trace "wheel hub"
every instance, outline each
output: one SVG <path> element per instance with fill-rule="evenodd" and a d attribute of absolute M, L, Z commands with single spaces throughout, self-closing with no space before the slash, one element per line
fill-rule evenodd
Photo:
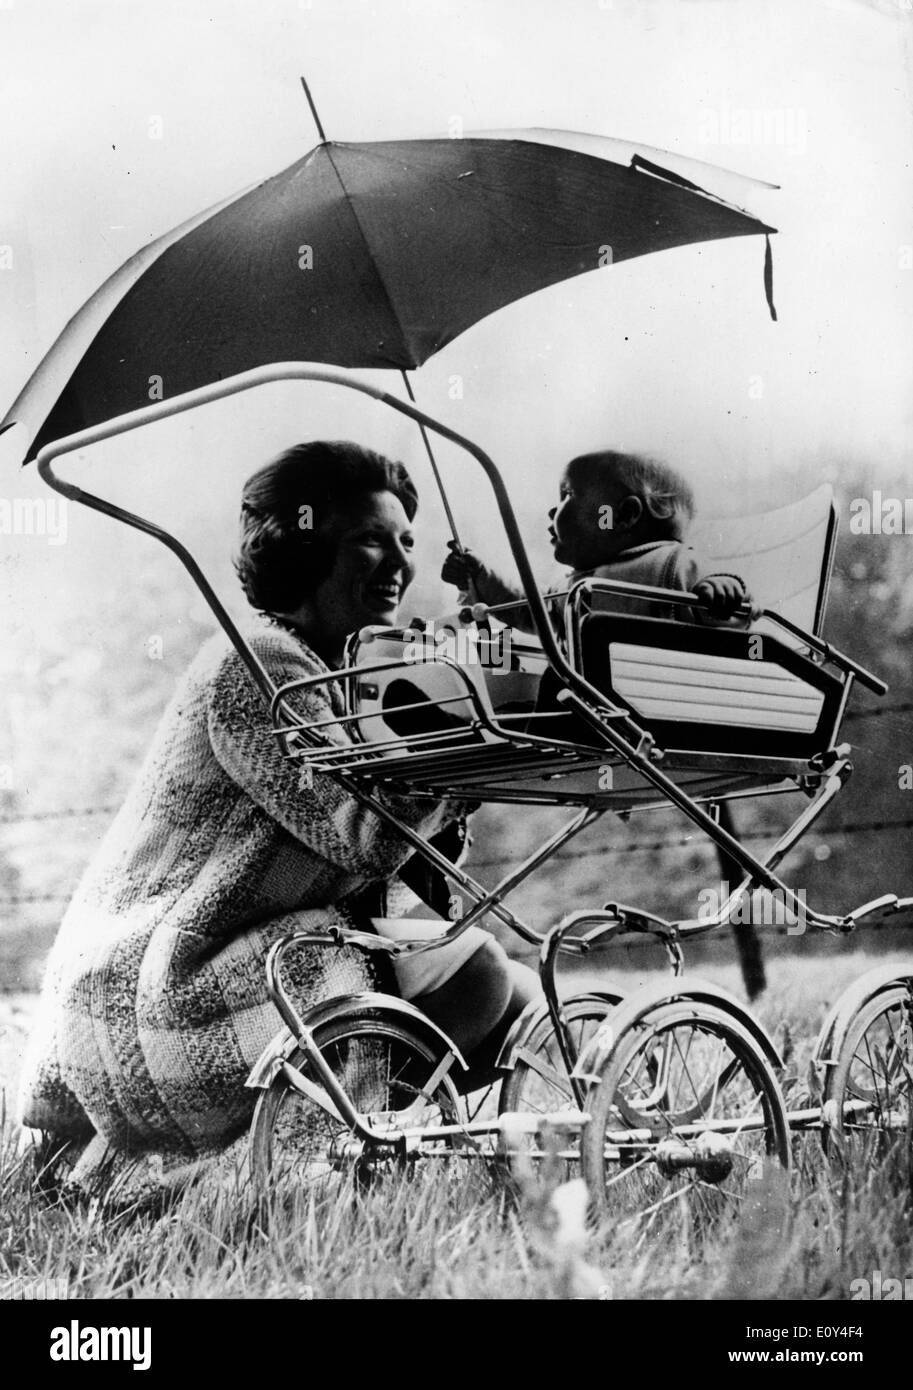
<path fill-rule="evenodd" d="M 730 1140 L 724 1135 L 707 1130 L 691 1143 L 671 1138 L 661 1140 L 654 1149 L 654 1157 L 661 1174 L 671 1178 L 677 1171 L 692 1170 L 702 1181 L 717 1184 L 725 1180 L 732 1171 L 734 1155 Z"/>

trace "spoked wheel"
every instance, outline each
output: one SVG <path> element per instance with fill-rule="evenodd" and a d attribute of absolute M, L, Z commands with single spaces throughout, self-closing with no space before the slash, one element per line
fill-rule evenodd
<path fill-rule="evenodd" d="M 583 1140 L 583 1167 L 597 1216 L 611 1218 L 614 1228 L 637 1240 L 689 1230 L 699 1235 L 742 1210 L 769 1164 L 790 1169 L 790 1139 L 786 1110 L 777 1077 L 761 1046 L 737 1018 L 712 1005 L 685 1000 L 659 1005 L 619 1038 L 586 1102 L 591 1118 Z"/>
<path fill-rule="evenodd" d="M 827 1146 L 855 1167 L 878 1161 L 903 1144 L 909 1145 L 911 1129 L 911 1091 L 913 1087 L 913 987 L 900 982 L 875 996 L 860 1009 L 847 1030 L 835 1064 L 826 1080 L 824 1116 L 830 1136 L 836 1142 Z"/>
<path fill-rule="evenodd" d="M 459 1120 L 459 1099 L 438 1050 L 405 1022 L 358 1016 L 332 1021 L 315 1031 L 315 1040 L 338 1081 L 360 1114 L 371 1119 L 378 1129 L 453 1124 Z M 357 1141 L 347 1125 L 297 1088 L 285 1073 L 280 1072 L 258 1099 L 251 1128 L 251 1171 L 256 1193 L 260 1199 L 335 1192 L 347 1173 L 361 1183 L 380 1173 L 401 1166 L 403 1153 L 384 1143 L 366 1148 Z M 299 1048 L 288 1057 L 289 1064 L 313 1085 L 320 1085 Z M 449 1143 L 429 1144 L 427 1152 L 448 1152 Z"/>
<path fill-rule="evenodd" d="M 576 1103 L 568 1074 L 550 1018 L 545 1016 L 522 1044 L 513 1069 L 502 1084 L 497 1113 L 520 1112 L 525 1114 L 542 1115 L 575 1108 Z M 580 1150 L 579 1133 L 569 1131 L 555 1137 L 550 1149 L 544 1150 L 536 1135 L 526 1135 L 513 1141 L 512 1166 L 520 1174 L 536 1168 L 547 1153 L 563 1165 L 562 1175 L 569 1178 L 579 1174 Z M 606 995 L 601 997 L 592 995 L 573 997 L 562 1002 L 575 1057 L 579 1058 L 597 1030 L 620 1000 L 622 995 Z"/>

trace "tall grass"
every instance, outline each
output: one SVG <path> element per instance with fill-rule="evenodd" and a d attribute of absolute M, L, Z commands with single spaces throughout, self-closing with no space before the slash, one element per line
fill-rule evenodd
<path fill-rule="evenodd" d="M 486 1298 L 733 1298 L 846 1299 L 853 1279 L 878 1269 L 901 1278 L 912 1266 L 909 1173 L 896 1152 L 862 1172 L 848 1173 L 820 1157 L 794 1177 L 791 1192 L 773 1172 L 759 1185 L 755 1199 L 725 1226 L 703 1230 L 684 1217 L 659 1238 L 635 1242 L 608 1220 L 599 1229 L 583 1228 L 577 1184 L 507 1179 L 501 1174 L 466 1164 L 438 1162 L 383 1179 L 365 1192 L 345 1181 L 334 1193 L 303 1199 L 273 1210 L 268 1222 L 244 1187 L 190 1188 L 164 1212 L 110 1214 L 98 1207 L 55 1204 L 37 1194 L 31 1157 L 16 1154 L 8 1131 L 0 1160 L 0 1282 L 65 1279 L 72 1298 Z"/>
<path fill-rule="evenodd" d="M 99 1206 L 54 1204 L 37 1191 L 33 1155 L 18 1153 L 11 1123 L 0 1123 L 0 1288 L 9 1281 L 66 1280 L 73 1298 L 523 1298 L 847 1299 L 852 1281 L 880 1269 L 885 1277 L 904 1277 L 913 1270 L 913 1201 L 910 1189 L 910 1135 L 890 1153 L 851 1166 L 823 1153 L 816 1132 L 794 1137 L 795 1170 L 788 1185 L 769 1173 L 726 1224 L 702 1225 L 681 1212 L 642 1240 L 610 1217 L 599 1226 L 584 1222 L 584 1205 L 562 1162 L 512 1177 L 469 1160 L 433 1160 L 359 1190 L 348 1181 L 321 1197 L 298 1194 L 266 1221 L 240 1177 L 219 1187 L 196 1184 L 161 1213 L 107 1212 Z M 827 962 L 778 962 L 759 1012 L 787 1055 L 787 1099 L 796 1105 L 814 1099 L 808 1068 L 814 1036 L 827 1003 L 872 962 L 861 955 Z M 714 971 L 728 985 L 727 971 Z"/>

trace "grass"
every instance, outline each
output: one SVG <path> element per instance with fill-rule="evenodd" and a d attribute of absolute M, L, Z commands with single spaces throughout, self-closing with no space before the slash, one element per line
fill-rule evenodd
<path fill-rule="evenodd" d="M 885 1277 L 905 1277 L 913 1267 L 913 1230 L 909 1162 L 903 1140 L 889 1155 L 852 1172 L 825 1158 L 815 1135 L 795 1138 L 797 1167 L 787 1188 L 778 1174 L 768 1174 L 728 1225 L 701 1227 L 689 1219 L 667 1221 L 660 1238 L 635 1243 L 609 1219 L 599 1227 L 584 1223 L 580 1185 L 557 1173 L 509 1179 L 501 1172 L 467 1163 L 430 1163 L 383 1179 L 363 1192 L 344 1184 L 332 1196 L 301 1198 L 273 1214 L 268 1228 L 244 1184 L 191 1187 L 164 1212 L 111 1214 L 98 1207 L 52 1204 L 36 1190 L 32 1155 L 17 1152 L 14 1128 L 6 1123 L 0 1149 L 0 1282 L 66 1279 L 72 1298 L 563 1299 L 847 1299 L 852 1281 L 880 1269 Z M 841 957 L 839 961 L 785 962 L 759 1011 L 790 1054 L 791 1084 L 801 1088 L 819 1019 L 836 992 L 874 961 Z M 712 973 L 732 984 L 726 967 Z"/>
<path fill-rule="evenodd" d="M 365 1194 L 347 1186 L 332 1197 L 300 1202 L 273 1216 L 267 1230 L 254 1203 L 243 1191 L 190 1189 L 164 1214 L 106 1216 L 98 1209 L 48 1204 L 35 1193 L 30 1157 L 15 1156 L 7 1141 L 0 1170 L 2 1214 L 0 1281 L 66 1279 L 70 1298 L 276 1298 L 375 1299 L 726 1298 L 847 1299 L 852 1280 L 876 1270 L 902 1278 L 912 1265 L 909 1180 L 895 1158 L 843 1179 L 824 1163 L 794 1180 L 792 1192 L 784 1192 L 773 1174 L 760 1184 L 757 1199 L 739 1220 L 719 1231 L 700 1231 L 687 1222 L 635 1250 L 609 1224 L 589 1232 L 558 1216 L 553 1189 L 510 1184 L 486 1172 L 429 1167 L 410 1178 L 390 1177 Z"/>

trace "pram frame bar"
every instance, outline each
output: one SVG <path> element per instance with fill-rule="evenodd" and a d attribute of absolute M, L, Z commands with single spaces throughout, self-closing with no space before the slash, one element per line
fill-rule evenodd
<path fill-rule="evenodd" d="M 811 912 L 775 874 L 672 781 L 641 747 L 634 749 L 610 726 L 612 717 L 628 716 L 574 669 L 561 651 L 536 580 L 504 481 L 494 462 L 479 446 L 414 406 L 364 382 L 303 364 L 287 363 L 260 367 L 48 443 L 38 454 L 38 470 L 44 481 L 61 495 L 151 535 L 172 550 L 185 567 L 263 694 L 271 702 L 278 688 L 243 637 L 186 547 L 164 528 L 57 477 L 52 463 L 61 455 L 245 391 L 281 381 L 313 381 L 357 391 L 375 399 L 468 452 L 483 469 L 491 485 L 525 596 L 526 604 L 549 665 L 564 683 L 563 700 L 589 724 L 600 739 L 733 859 L 758 886 L 779 892 L 792 911 L 802 910 L 807 921 L 826 930 L 848 930 L 852 921 Z M 412 847 L 477 898 L 486 901 L 492 897 L 345 773 L 332 773 L 348 792 L 398 830 Z M 491 903 L 490 909 L 528 941 L 541 939 L 500 903 Z M 472 908 L 436 944 L 455 939 L 482 913 Z M 779 620 L 812 647 L 818 640 L 789 623 Z M 694 595 L 678 596 L 677 601 L 695 602 Z M 312 740 L 314 736 L 302 731 L 297 736 Z M 840 665 L 839 653 L 831 656 Z"/>

